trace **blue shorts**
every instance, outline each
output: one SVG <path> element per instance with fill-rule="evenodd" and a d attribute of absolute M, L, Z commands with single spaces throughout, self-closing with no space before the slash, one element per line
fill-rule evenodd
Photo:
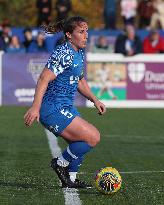
<path fill-rule="evenodd" d="M 43 102 L 40 111 L 40 121 L 45 128 L 56 135 L 60 135 L 60 134 L 72 121 L 76 116 L 80 116 L 80 115 L 75 107 L 71 106 L 66 106 L 62 107 L 62 106 L 55 105 L 49 102 Z"/>

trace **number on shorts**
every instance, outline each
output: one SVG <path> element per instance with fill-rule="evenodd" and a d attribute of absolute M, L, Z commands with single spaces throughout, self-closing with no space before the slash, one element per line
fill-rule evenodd
<path fill-rule="evenodd" d="M 71 113 L 66 110 L 66 111 L 63 110 L 65 109 L 61 110 L 61 113 L 68 118 L 72 118 L 73 116 Z"/>

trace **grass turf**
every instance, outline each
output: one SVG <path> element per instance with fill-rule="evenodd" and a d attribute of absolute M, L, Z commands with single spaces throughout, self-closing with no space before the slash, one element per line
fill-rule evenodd
<path fill-rule="evenodd" d="M 93 123 L 101 132 L 101 143 L 87 155 L 83 164 L 80 170 L 79 178 L 88 180 L 92 180 L 96 170 L 105 166 L 112 166 L 120 171 L 123 180 L 122 189 L 112 197 L 100 194 L 96 189 L 86 190 L 80 190 L 79 193 L 82 204 L 100 204 L 127 205 L 153 204 L 162 205 L 164 200 L 164 172 L 159 172 L 164 170 L 164 140 L 163 119 L 164 111 L 161 109 L 108 109 L 106 115 L 98 117 L 95 109 L 80 108 L 79 110 L 84 118 Z M 0 107 L 0 163 L 1 167 L 0 172 L 0 204 L 12 204 L 16 205 L 21 204 L 55 204 L 57 205 L 64 204 L 64 198 L 62 190 L 59 186 L 57 177 L 49 167 L 49 162 L 51 158 L 51 154 L 45 133 L 41 125 L 35 124 L 30 128 L 26 128 L 23 123 L 23 115 L 27 108 L 21 107 Z M 64 149 L 66 145 L 62 139 L 58 138 L 60 146 Z"/>

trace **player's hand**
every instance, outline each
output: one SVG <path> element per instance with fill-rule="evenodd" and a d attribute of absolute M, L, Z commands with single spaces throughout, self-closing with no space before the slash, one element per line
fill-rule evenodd
<path fill-rule="evenodd" d="M 98 113 L 99 115 L 103 115 L 106 111 L 106 108 L 104 104 L 98 100 L 97 99 L 94 103 L 94 105 L 98 110 L 99 112 Z"/>
<path fill-rule="evenodd" d="M 39 117 L 40 117 L 39 113 L 39 109 L 35 108 L 36 107 L 32 107 L 25 113 L 24 117 L 24 121 L 25 125 L 30 126 L 31 126 L 34 121 L 37 120 L 38 123 L 39 121 Z"/>

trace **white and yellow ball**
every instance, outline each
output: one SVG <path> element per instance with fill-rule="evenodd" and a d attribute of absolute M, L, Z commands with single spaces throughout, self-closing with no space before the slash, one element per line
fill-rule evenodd
<path fill-rule="evenodd" d="M 95 187 L 101 192 L 104 194 L 112 194 L 117 192 L 121 187 L 122 180 L 121 176 L 118 171 L 114 168 L 110 167 L 106 167 L 97 171 L 94 178 Z"/>

